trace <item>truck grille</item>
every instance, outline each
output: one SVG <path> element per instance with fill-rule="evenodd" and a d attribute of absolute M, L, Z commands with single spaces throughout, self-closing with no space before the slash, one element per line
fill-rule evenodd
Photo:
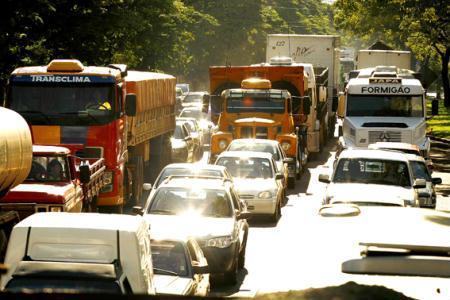
<path fill-rule="evenodd" d="M 385 141 L 386 142 L 401 142 L 402 140 L 402 133 L 399 131 L 369 131 L 369 143 L 381 142 Z"/>

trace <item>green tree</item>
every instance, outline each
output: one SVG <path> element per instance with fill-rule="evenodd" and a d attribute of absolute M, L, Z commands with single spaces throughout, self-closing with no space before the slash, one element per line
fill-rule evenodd
<path fill-rule="evenodd" d="M 439 60 L 442 83 L 444 90 L 445 106 L 450 108 L 450 92 L 448 67 L 450 56 L 450 2 L 446 0 L 338 0 L 334 3 L 335 21 L 336 27 L 365 41 L 383 40 L 397 47 L 407 47 L 412 50 L 416 57 L 423 62 Z"/>

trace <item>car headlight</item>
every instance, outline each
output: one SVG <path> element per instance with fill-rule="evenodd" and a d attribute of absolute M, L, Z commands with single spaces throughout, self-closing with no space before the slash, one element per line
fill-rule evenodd
<path fill-rule="evenodd" d="M 225 140 L 220 140 L 218 146 L 219 144 L 219 148 L 222 150 L 224 150 L 227 146 L 227 141 Z"/>
<path fill-rule="evenodd" d="M 290 149 L 291 145 L 289 142 L 283 142 L 281 143 L 281 147 L 282 147 L 284 151 L 288 151 Z"/>
<path fill-rule="evenodd" d="M 268 199 L 273 197 L 272 192 L 268 191 L 262 191 L 264 192 L 260 192 L 258 195 L 258 198 L 264 199 Z"/>
<path fill-rule="evenodd" d="M 221 237 L 218 237 L 207 240 L 206 245 L 207 247 L 226 248 L 230 246 L 233 241 L 232 237 L 230 236 L 225 236 Z"/>
<path fill-rule="evenodd" d="M 61 212 L 63 211 L 61 206 L 50 206 L 49 209 L 50 212 Z"/>

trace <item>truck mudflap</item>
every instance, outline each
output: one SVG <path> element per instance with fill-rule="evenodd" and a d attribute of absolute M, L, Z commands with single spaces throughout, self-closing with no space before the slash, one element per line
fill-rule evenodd
<path fill-rule="evenodd" d="M 5 212 L 0 212 L 0 262 L 3 262 L 4 260 L 5 255 L 7 247 L 8 240 L 11 232 L 13 228 L 20 220 L 18 213 L 15 211 L 3 211 Z"/>

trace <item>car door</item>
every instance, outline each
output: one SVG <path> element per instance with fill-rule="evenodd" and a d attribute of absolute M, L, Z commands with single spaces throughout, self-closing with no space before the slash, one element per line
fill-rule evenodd
<path fill-rule="evenodd" d="M 246 219 L 239 219 L 239 221 L 236 217 L 237 226 L 238 230 L 237 232 L 240 244 L 240 252 L 242 251 L 245 246 L 248 232 L 248 224 Z M 242 202 L 233 188 L 231 188 L 230 191 L 234 209 L 238 211 L 240 213 L 247 210 L 246 208 L 247 206 L 245 202 Z"/>

